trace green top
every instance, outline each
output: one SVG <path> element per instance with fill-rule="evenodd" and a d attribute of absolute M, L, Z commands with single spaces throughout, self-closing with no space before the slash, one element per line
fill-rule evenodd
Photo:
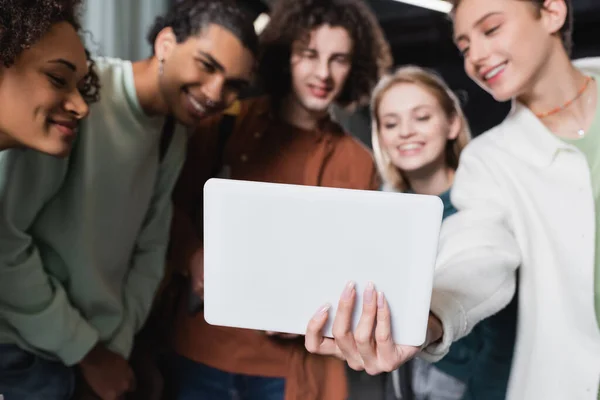
<path fill-rule="evenodd" d="M 575 146 L 585 155 L 590 171 L 592 189 L 594 197 L 595 209 L 596 239 L 595 240 L 596 245 L 595 252 L 595 270 L 594 295 L 595 309 L 597 321 L 600 327 L 600 79 L 594 76 L 596 82 L 597 94 L 597 101 L 595 117 L 590 128 L 586 131 L 584 136 L 580 139 L 562 139 L 566 142 Z M 596 399 L 600 400 L 600 388 Z"/>
<path fill-rule="evenodd" d="M 595 205 L 596 238 L 595 261 L 595 271 L 594 296 L 596 316 L 600 326 L 600 231 L 600 79 L 595 77 L 597 90 L 598 94 L 597 99 L 596 114 L 590 127 L 582 138 L 578 139 L 561 139 L 566 142 L 575 146 L 585 155 L 590 170 L 591 182 Z"/>
<path fill-rule="evenodd" d="M 77 364 L 98 341 L 127 358 L 130 353 L 134 337 L 148 315 L 154 294 L 162 278 L 171 216 L 170 196 L 184 158 L 186 136 L 182 127 L 178 127 L 163 160 L 159 163 L 159 145 L 164 117 L 149 117 L 144 114 L 138 102 L 131 62 L 111 59 L 96 59 L 102 90 L 100 101 L 92 105 L 90 115 L 82 125 L 71 155 L 63 160 L 26 149 L 11 149 L 0 152 L 0 343 L 10 343 L 47 358 L 59 360 L 68 365 Z"/>

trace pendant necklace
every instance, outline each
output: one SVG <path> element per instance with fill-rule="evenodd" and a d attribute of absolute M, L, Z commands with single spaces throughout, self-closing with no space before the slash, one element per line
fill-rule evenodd
<path fill-rule="evenodd" d="M 585 82 L 577 93 L 573 98 L 566 102 L 562 105 L 554 108 L 546 112 L 540 113 L 535 113 L 535 116 L 540 120 L 552 115 L 556 114 L 562 111 L 568 107 L 574 102 L 580 98 L 586 90 L 593 79 L 591 76 L 587 76 Z M 578 137 L 583 137 L 585 134 L 585 129 L 581 128 L 577 130 Z"/>

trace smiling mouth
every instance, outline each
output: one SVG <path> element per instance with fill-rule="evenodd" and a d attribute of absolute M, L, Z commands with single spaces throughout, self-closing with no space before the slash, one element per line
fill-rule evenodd
<path fill-rule="evenodd" d="M 199 101 L 190 94 L 188 93 L 187 95 L 190 102 L 195 111 L 200 114 L 205 114 L 207 111 L 206 107 Z"/>
<path fill-rule="evenodd" d="M 409 144 L 404 144 L 397 147 L 397 150 L 401 152 L 404 152 L 421 149 L 424 145 L 425 144 L 420 143 L 407 143 Z"/>
<path fill-rule="evenodd" d="M 485 81 L 489 81 L 493 79 L 499 75 L 500 73 L 504 71 L 507 65 L 507 61 L 503 63 L 490 70 L 482 76 Z"/>
<path fill-rule="evenodd" d="M 327 87 L 321 86 L 308 85 L 308 87 L 313 96 L 320 98 L 324 98 L 328 96 L 331 91 L 331 88 Z"/>
<path fill-rule="evenodd" d="M 48 122 L 55 127 L 63 134 L 67 136 L 73 136 L 76 132 L 78 127 L 78 123 L 79 122 L 70 120 L 68 121 L 61 121 L 52 119 L 48 119 Z"/>

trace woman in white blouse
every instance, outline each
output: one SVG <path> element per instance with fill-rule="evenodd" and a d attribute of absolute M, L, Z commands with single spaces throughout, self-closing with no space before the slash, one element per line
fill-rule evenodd
<path fill-rule="evenodd" d="M 454 0 L 454 41 L 464 56 L 465 70 L 470 77 L 499 101 L 513 100 L 513 109 L 504 122 L 472 141 L 463 152 L 453 186 L 452 201 L 459 212 L 445 220 L 442 231 L 426 343 L 420 348 L 394 344 L 390 334 L 390 315 L 383 293 L 378 293 L 377 301 L 365 303 L 359 324 L 353 333 L 350 323 L 356 292 L 352 284 L 347 285 L 341 298 L 333 329 L 335 339 L 322 338 L 321 330 L 329 316 L 325 305 L 308 324 L 305 347 L 311 352 L 334 355 L 347 360 L 350 367 L 373 374 L 395 369 L 416 355 L 434 362 L 445 355 L 451 343 L 468 334 L 477 323 L 502 309 L 515 294 L 515 269 L 519 272 L 519 319 L 515 354 L 507 398 L 533 400 L 597 399 L 600 378 L 600 332 L 596 315 L 599 284 L 595 284 L 599 264 L 596 260 L 598 207 L 600 200 L 600 122 L 596 76 L 600 71 L 600 58 L 570 62 L 572 8 L 569 0 Z"/>

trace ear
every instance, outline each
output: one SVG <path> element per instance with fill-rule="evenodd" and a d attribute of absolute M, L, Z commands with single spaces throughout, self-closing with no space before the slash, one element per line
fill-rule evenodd
<path fill-rule="evenodd" d="M 166 60 L 170 55 L 175 47 L 177 43 L 175 35 L 171 27 L 166 27 L 161 30 L 158 34 L 155 41 L 154 46 L 155 55 L 159 59 Z"/>
<path fill-rule="evenodd" d="M 447 138 L 449 140 L 453 140 L 457 139 L 457 138 L 460 133 L 462 126 L 461 120 L 459 116 L 456 115 L 451 119 L 448 133 Z"/>
<path fill-rule="evenodd" d="M 567 5 L 565 0 L 545 0 L 541 13 L 544 24 L 546 28 L 550 34 L 555 34 L 559 32 L 565 24 L 566 22 L 568 11 Z"/>

